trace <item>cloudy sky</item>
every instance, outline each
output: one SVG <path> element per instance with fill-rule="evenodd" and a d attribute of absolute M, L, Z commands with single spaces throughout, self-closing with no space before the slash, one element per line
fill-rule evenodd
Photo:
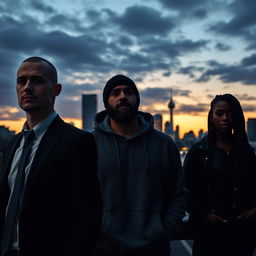
<path fill-rule="evenodd" d="M 57 99 L 56 109 L 60 115 L 68 121 L 74 121 L 79 127 L 81 115 L 81 95 L 85 93 L 98 93 L 99 110 L 103 109 L 101 93 L 106 81 L 113 75 L 121 73 L 129 76 L 136 81 L 141 93 L 141 110 L 164 114 L 164 119 L 168 119 L 168 110 L 167 106 L 172 88 L 175 104 L 175 125 L 180 124 L 182 132 L 192 129 L 206 128 L 206 115 L 209 108 L 209 103 L 216 94 L 231 93 L 237 96 L 241 103 L 247 117 L 256 117 L 256 0 L 106 0 L 1 0 L 0 5 L 0 110 L 0 124 L 19 130 L 24 119 L 24 114 L 17 105 L 15 89 L 16 69 L 23 58 L 36 55 L 44 57 L 53 62 L 59 71 L 59 79 L 63 86 L 62 94 Z"/>

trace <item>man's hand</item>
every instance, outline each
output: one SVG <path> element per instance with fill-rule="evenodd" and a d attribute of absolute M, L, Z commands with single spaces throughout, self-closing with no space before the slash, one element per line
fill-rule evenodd
<path fill-rule="evenodd" d="M 256 220 L 256 208 L 252 208 L 252 209 L 245 212 L 236 218 L 239 219 L 243 219 L 252 220 Z"/>
<path fill-rule="evenodd" d="M 207 222 L 212 224 L 219 223 L 227 223 L 227 220 L 226 220 L 222 218 L 218 215 L 216 214 L 211 213 L 206 216 L 206 220 Z"/>

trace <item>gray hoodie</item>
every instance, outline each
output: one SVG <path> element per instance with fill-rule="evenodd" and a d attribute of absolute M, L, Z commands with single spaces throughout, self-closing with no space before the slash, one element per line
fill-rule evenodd
<path fill-rule="evenodd" d="M 109 125 L 109 118 L 106 111 L 102 111 L 95 116 L 95 129 L 93 133 L 96 139 L 99 157 L 98 158 L 99 178 L 102 192 L 104 212 L 103 217 L 102 232 L 98 247 L 106 252 L 122 254 L 127 253 L 133 255 L 146 252 L 158 251 L 169 247 L 169 242 L 175 235 L 181 221 L 184 216 L 185 202 L 185 196 L 183 190 L 183 176 L 179 153 L 176 146 L 170 136 L 153 129 L 153 117 L 148 113 L 139 112 L 137 117 L 140 125 L 138 132 L 131 137 L 125 138 L 114 133 Z"/>

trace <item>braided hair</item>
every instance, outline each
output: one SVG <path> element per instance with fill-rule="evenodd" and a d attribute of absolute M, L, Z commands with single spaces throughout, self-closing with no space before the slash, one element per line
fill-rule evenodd
<path fill-rule="evenodd" d="M 208 114 L 208 134 L 207 138 L 208 142 L 208 147 L 206 165 L 208 182 L 209 199 L 210 205 L 214 210 L 214 201 L 215 203 L 214 197 L 211 186 L 215 185 L 214 184 L 214 179 L 212 179 L 212 171 L 213 159 L 216 147 L 216 129 L 212 121 L 213 110 L 216 103 L 220 101 L 224 101 L 228 103 L 230 107 L 233 119 L 231 124 L 232 132 L 231 136 L 232 140 L 232 149 L 234 153 L 235 157 L 235 164 L 236 168 L 241 168 L 245 164 L 247 164 L 247 158 L 249 154 L 250 148 L 245 129 L 245 121 L 242 108 L 239 102 L 233 95 L 229 94 L 225 94 L 223 95 L 216 95 L 214 99 L 211 102 L 210 106 L 210 110 Z"/>
<path fill-rule="evenodd" d="M 244 160 L 250 148 L 248 140 L 245 129 L 245 121 L 243 111 L 241 106 L 239 102 L 233 95 L 229 94 L 222 95 L 216 95 L 214 99 L 211 102 L 210 106 L 210 110 L 208 114 L 208 156 L 209 164 L 211 164 L 216 143 L 216 129 L 213 124 L 212 121 L 213 109 L 216 103 L 220 101 L 224 101 L 228 103 L 231 109 L 232 114 L 233 118 L 232 125 L 232 136 L 233 148 L 234 152 L 237 157 L 237 159 Z"/>

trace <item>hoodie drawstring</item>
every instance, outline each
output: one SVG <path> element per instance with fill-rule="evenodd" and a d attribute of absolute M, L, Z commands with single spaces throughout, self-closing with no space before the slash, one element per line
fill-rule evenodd
<path fill-rule="evenodd" d="M 117 139 L 114 135 L 114 140 L 117 156 L 117 158 L 119 171 L 121 171 L 121 165 L 119 151 L 118 146 Z"/>
<path fill-rule="evenodd" d="M 143 143 L 144 151 L 145 155 L 146 165 L 146 172 L 150 172 L 149 163 L 149 159 L 147 150 L 146 141 L 144 134 L 142 135 Z"/>

